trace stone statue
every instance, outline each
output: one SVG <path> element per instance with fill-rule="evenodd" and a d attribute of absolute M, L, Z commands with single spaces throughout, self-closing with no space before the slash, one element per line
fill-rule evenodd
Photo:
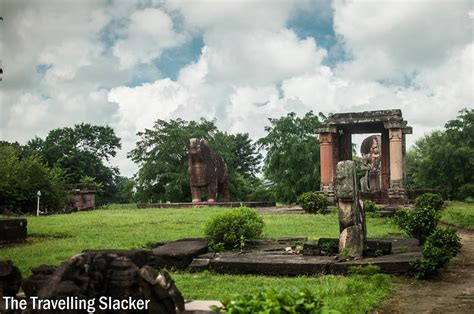
<path fill-rule="evenodd" d="M 192 202 L 197 203 L 201 202 L 201 188 L 207 187 L 207 202 L 212 203 L 217 200 L 217 192 L 222 197 L 222 201 L 227 202 L 230 200 L 229 191 L 229 176 L 227 167 L 222 157 L 210 149 L 207 140 L 193 138 L 188 141 L 187 146 L 189 157 L 188 171 L 190 178 L 190 184 L 192 196 Z"/>
<path fill-rule="evenodd" d="M 362 160 L 367 170 L 366 174 L 361 180 L 361 188 L 363 192 L 372 191 L 377 191 L 381 189 L 381 135 L 373 135 L 365 138 L 361 145 L 361 150 Z"/>
<path fill-rule="evenodd" d="M 339 224 L 340 228 L 339 249 L 340 256 L 344 251 L 347 258 L 361 258 L 363 253 L 366 236 L 365 214 L 363 208 L 360 203 L 358 188 L 356 181 L 355 162 L 346 160 L 338 162 L 336 170 L 336 180 L 335 184 L 337 205 L 339 209 Z"/>

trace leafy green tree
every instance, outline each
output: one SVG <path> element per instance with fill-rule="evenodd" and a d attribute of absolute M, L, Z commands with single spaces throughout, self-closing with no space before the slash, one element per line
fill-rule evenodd
<path fill-rule="evenodd" d="M 290 113 L 286 116 L 276 119 L 269 119 L 271 125 L 264 128 L 268 134 L 256 142 L 263 148 L 267 150 L 263 168 L 265 178 L 273 183 L 273 189 L 277 199 L 285 202 L 292 203 L 296 202 L 297 196 L 305 192 L 319 189 L 320 181 L 320 165 L 319 144 L 314 132 L 314 130 L 320 123 L 319 116 L 315 116 L 311 110 L 302 117 L 298 117 L 295 113 Z M 323 118 L 321 113 L 320 117 Z"/>
<path fill-rule="evenodd" d="M 417 141 L 414 147 L 407 155 L 407 161 L 408 185 L 414 187 L 420 187 L 439 188 L 443 193 L 445 197 L 452 198 L 470 196 L 460 192 L 460 190 L 464 191 L 466 186 L 474 183 L 474 109 L 464 109 L 456 119 L 447 122 L 444 131 L 437 131 L 432 133 Z"/>
<path fill-rule="evenodd" d="M 57 167 L 49 168 L 41 159 L 41 157 L 34 155 L 22 157 L 21 155 L 23 150 L 18 146 L 14 145 L 3 145 L 0 145 L 0 212 L 7 210 L 20 213 L 33 213 L 36 211 L 37 191 L 41 190 L 41 210 L 46 210 L 50 212 L 58 211 L 64 209 L 67 204 L 68 199 L 64 188 L 63 171 Z"/>
<path fill-rule="evenodd" d="M 257 149 L 246 134 L 238 134 L 234 135 L 225 133 L 218 130 L 214 122 L 203 119 L 199 121 L 187 121 L 180 119 L 166 121 L 158 119 L 152 129 L 147 129 L 137 134 L 140 138 L 135 148 L 129 153 L 129 157 L 140 166 L 136 178 L 137 189 L 136 197 L 139 201 L 146 202 L 170 201 L 175 202 L 191 200 L 187 169 L 188 157 L 186 149 L 186 142 L 191 138 L 202 138 L 208 140 L 210 146 L 223 157 L 227 164 L 230 175 L 231 194 L 232 200 L 242 200 L 251 190 L 252 180 L 256 174 L 261 157 L 258 153 Z"/>
<path fill-rule="evenodd" d="M 98 126 L 82 123 L 72 128 L 68 127 L 55 129 L 49 132 L 46 138 L 42 139 L 37 137 L 28 142 L 27 146 L 29 150 L 38 153 L 46 162 L 51 167 L 57 167 L 63 169 L 65 173 L 67 183 L 79 183 L 83 177 L 88 177 L 93 178 L 96 183 L 100 184 L 103 188 L 98 194 L 98 203 L 110 201 L 116 192 L 116 188 L 114 181 L 119 172 L 117 168 L 110 165 L 109 160 L 116 155 L 116 151 L 121 148 L 120 140 L 115 134 L 112 128 L 108 126 Z"/>

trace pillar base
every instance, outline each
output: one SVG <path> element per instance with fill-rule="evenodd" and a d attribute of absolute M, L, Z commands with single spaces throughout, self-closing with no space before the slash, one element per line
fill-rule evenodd
<path fill-rule="evenodd" d="M 332 183 L 328 185 L 321 185 L 321 189 L 318 193 L 327 197 L 330 204 L 330 205 L 334 205 L 336 204 L 335 199 L 335 191 L 334 186 Z"/>
<path fill-rule="evenodd" d="M 401 182 L 396 181 L 392 181 L 391 184 L 391 188 L 388 189 L 388 198 L 389 204 L 404 204 L 408 203 L 408 200 L 406 191 L 407 190 L 402 187 Z"/>

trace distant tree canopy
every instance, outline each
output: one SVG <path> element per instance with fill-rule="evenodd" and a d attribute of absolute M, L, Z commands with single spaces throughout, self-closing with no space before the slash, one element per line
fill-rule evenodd
<path fill-rule="evenodd" d="M 463 109 L 457 119 L 448 121 L 445 126 L 445 130 L 434 132 L 417 141 L 413 149 L 407 153 L 407 164 L 408 184 L 414 187 L 426 187 L 439 188 L 447 198 L 453 198 L 464 199 L 467 197 L 474 197 L 474 110 Z"/>
<path fill-rule="evenodd" d="M 50 131 L 44 140 L 37 137 L 28 142 L 27 147 L 27 151 L 35 153 L 42 157 L 49 167 L 56 167 L 64 170 L 66 183 L 78 183 L 84 180 L 85 177 L 92 178 L 94 182 L 100 185 L 102 189 L 98 194 L 98 204 L 102 203 L 112 201 L 117 191 L 115 181 L 119 172 L 117 168 L 108 164 L 109 159 L 115 156 L 117 150 L 121 148 L 120 140 L 115 134 L 113 129 L 108 126 L 98 126 L 82 123 L 71 128 L 69 127 L 55 129 Z"/>
<path fill-rule="evenodd" d="M 324 115 L 315 116 L 311 110 L 302 117 L 297 117 L 295 113 L 290 113 L 286 116 L 276 119 L 269 119 L 271 125 L 264 128 L 268 134 L 256 142 L 267 151 L 264 163 L 263 171 L 265 178 L 271 182 L 273 190 L 278 200 L 289 203 L 294 203 L 299 195 L 305 192 L 318 190 L 320 183 L 320 164 L 319 143 L 315 135 L 314 129 L 320 124 L 320 118 L 324 119 Z"/>
<path fill-rule="evenodd" d="M 67 201 L 67 196 L 64 187 L 64 174 L 62 170 L 56 167 L 49 168 L 39 156 L 26 153 L 27 149 L 17 143 L 0 142 L 0 213 L 4 210 L 20 213 L 33 213 L 36 211 L 37 191 L 41 190 L 41 210 L 47 210 L 51 212 L 64 208 Z"/>
<path fill-rule="evenodd" d="M 247 198 L 257 181 L 256 174 L 258 173 L 261 156 L 247 134 L 229 134 L 218 130 L 214 122 L 203 119 L 199 121 L 187 121 L 180 119 L 167 121 L 157 120 L 153 127 L 137 134 L 140 138 L 135 149 L 129 153 L 129 157 L 138 164 L 139 168 L 136 179 L 137 185 L 137 199 L 143 202 L 149 202 L 170 201 L 175 202 L 191 200 L 187 168 L 188 156 L 186 150 L 186 142 L 191 138 L 202 138 L 208 140 L 210 147 L 221 155 L 226 162 L 229 170 L 231 188 L 231 197 L 235 200 L 243 200 Z"/>

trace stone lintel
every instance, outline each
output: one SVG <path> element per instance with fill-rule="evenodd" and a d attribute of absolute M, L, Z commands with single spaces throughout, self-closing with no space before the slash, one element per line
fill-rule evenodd
<path fill-rule="evenodd" d="M 403 134 L 413 134 L 413 128 L 410 126 L 408 126 L 402 129 Z"/>
<path fill-rule="evenodd" d="M 322 125 L 320 126 L 315 128 L 315 132 L 316 134 L 327 133 L 337 133 L 337 127 L 333 125 Z"/>
<path fill-rule="evenodd" d="M 399 128 L 404 129 L 407 125 L 407 121 L 386 121 L 388 122 L 384 122 L 384 128 L 386 129 L 390 129 Z"/>

